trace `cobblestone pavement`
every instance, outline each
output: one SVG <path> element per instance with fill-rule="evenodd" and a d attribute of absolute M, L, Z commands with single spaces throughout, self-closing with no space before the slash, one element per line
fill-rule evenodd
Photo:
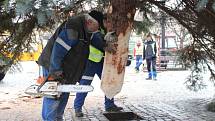
<path fill-rule="evenodd" d="M 204 107 L 207 102 L 209 102 L 209 99 L 199 99 L 182 102 L 181 101 L 175 104 L 169 104 L 161 102 L 153 103 L 145 101 L 138 100 L 132 101 L 127 101 L 130 99 L 124 98 L 116 98 L 116 104 L 124 108 L 123 112 L 132 112 L 138 115 L 142 118 L 141 121 L 215 121 L 215 117 L 214 113 L 206 111 Z M 37 99 L 26 99 L 22 99 L 16 100 L 18 102 L 8 102 L 10 105 L 2 107 L 0 104 L 0 121 L 41 121 L 40 115 L 41 107 L 41 98 Z M 84 117 L 82 118 L 75 118 L 73 111 L 73 106 L 72 108 L 74 96 L 70 96 L 70 99 L 66 109 L 64 117 L 65 121 L 108 121 L 108 119 L 102 114 L 107 112 L 105 112 L 103 106 L 103 97 L 91 97 L 86 100 L 86 103 L 83 109 Z M 33 104 L 31 103 L 35 104 L 31 107 L 28 106 Z M 191 109 L 190 106 L 194 106 Z"/>
<path fill-rule="evenodd" d="M 154 103 L 137 100 L 138 101 L 127 101 L 127 99 L 119 99 L 115 102 L 124 108 L 123 112 L 132 112 L 138 115 L 142 118 L 141 121 L 215 121 L 215 113 L 210 112 L 206 111 L 204 107 L 205 105 L 209 100 L 205 100 L 197 99 L 196 102 L 189 101 L 185 102 L 177 102 L 184 105 L 179 108 L 177 106 L 179 105 L 175 104 L 168 104 L 160 102 Z M 69 121 L 71 120 L 71 116 L 72 116 L 72 120 L 77 121 L 108 121 L 106 117 L 103 115 L 104 111 L 102 105 L 104 104 L 97 102 L 98 100 L 99 99 L 94 99 L 97 100 L 96 102 L 94 101 L 94 106 L 90 106 L 90 105 L 91 104 L 87 103 L 83 111 L 84 113 L 84 117 L 82 118 L 76 118 L 73 113 L 73 109 L 71 108 L 67 108 L 67 112 L 65 115 L 65 119 Z M 192 109 L 185 106 L 191 105 L 193 106 L 198 105 L 198 106 Z M 98 106 L 94 107 L 96 104 Z"/>
<path fill-rule="evenodd" d="M 131 111 L 138 115 L 142 118 L 141 121 L 215 121 L 215 118 L 214 113 L 208 112 L 206 110 L 200 111 L 196 111 L 192 112 L 193 110 L 180 109 L 172 105 L 165 104 L 163 103 L 159 103 L 153 104 L 149 102 L 144 102 L 132 103 L 131 105 L 131 102 L 127 103 L 126 102 L 122 102 L 121 103 L 122 99 L 120 99 L 121 101 L 119 102 L 117 101 L 118 104 L 124 108 L 123 112 L 131 112 Z M 73 113 L 73 109 L 68 107 L 65 115 L 65 119 L 69 121 L 72 119 L 72 120 L 81 121 L 108 121 L 106 117 L 102 114 L 106 112 L 104 112 L 102 107 L 100 106 L 103 104 L 96 102 L 95 106 L 96 105 L 100 105 L 95 107 L 93 106 L 89 106 L 87 102 L 87 104 L 84 109 L 83 111 L 84 113 L 84 117 L 82 118 L 76 118 Z M 200 102 L 198 104 L 201 108 L 200 110 L 204 109 L 202 106 L 206 105 L 201 103 L 202 100 L 200 100 Z M 192 103 L 194 102 L 189 102 Z"/>
<path fill-rule="evenodd" d="M 189 74 L 185 71 L 173 72 L 162 72 L 158 73 L 158 81 L 148 80 L 143 79 L 148 75 L 142 72 L 136 73 L 130 70 L 126 72 L 125 81 L 121 92 L 115 98 L 116 104 L 124 108 L 123 112 L 132 112 L 138 115 L 142 118 L 141 121 L 215 121 L 215 113 L 206 111 L 205 105 L 211 101 L 215 92 L 213 87 L 208 86 L 208 88 L 199 92 L 191 92 L 186 89 L 183 79 Z M 41 106 L 42 98 L 32 98 L 26 97 L 21 94 L 19 98 L 5 99 L 0 99 L 0 121 L 41 121 Z M 71 94 L 69 101 L 66 108 L 64 117 L 66 121 L 109 121 L 102 113 L 108 113 L 104 111 L 104 102 L 103 93 L 100 88 L 100 83 L 98 81 L 97 76 L 92 85 L 95 87 L 94 92 L 89 93 L 86 99 L 85 104 L 83 108 L 84 116 L 83 118 L 75 118 L 73 111 L 73 106 L 74 94 Z M 11 94 L 0 90 L 0 96 L 10 95 Z"/>

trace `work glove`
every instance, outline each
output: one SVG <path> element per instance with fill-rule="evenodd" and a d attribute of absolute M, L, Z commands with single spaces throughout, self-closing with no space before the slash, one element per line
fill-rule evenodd
<path fill-rule="evenodd" d="M 50 73 L 47 79 L 49 81 L 56 81 L 62 83 L 66 82 L 65 81 L 63 74 L 63 72 L 61 71 L 58 71 Z"/>
<path fill-rule="evenodd" d="M 116 32 L 109 32 L 105 35 L 104 39 L 106 42 L 106 46 L 105 44 L 104 50 L 110 53 L 115 54 L 117 49 L 117 37 Z"/>
<path fill-rule="evenodd" d="M 104 40 L 106 40 L 108 42 L 117 42 L 118 37 L 117 36 L 115 31 L 111 31 L 113 32 L 109 32 L 105 35 Z"/>

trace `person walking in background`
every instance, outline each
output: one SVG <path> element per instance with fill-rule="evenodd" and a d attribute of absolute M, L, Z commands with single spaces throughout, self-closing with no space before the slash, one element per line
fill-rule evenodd
<path fill-rule="evenodd" d="M 156 68 L 156 60 L 157 48 L 156 43 L 152 38 L 151 34 L 148 34 L 146 37 L 146 39 L 144 43 L 143 56 L 143 60 L 146 59 L 147 68 L 148 74 L 148 78 L 146 78 L 146 80 L 150 80 L 152 79 L 156 80 L 157 75 Z"/>
<path fill-rule="evenodd" d="M 134 56 L 136 60 L 135 72 L 136 71 L 138 73 L 140 69 L 139 68 L 142 63 L 143 59 L 143 44 L 141 40 L 138 40 L 135 45 L 134 52 Z"/>

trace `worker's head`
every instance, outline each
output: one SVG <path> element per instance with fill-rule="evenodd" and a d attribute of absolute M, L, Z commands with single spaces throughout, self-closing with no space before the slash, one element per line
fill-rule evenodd
<path fill-rule="evenodd" d="M 94 32 L 98 30 L 99 28 L 99 23 L 93 18 L 89 15 L 86 15 L 86 26 L 88 31 L 90 32 Z"/>
<path fill-rule="evenodd" d="M 146 40 L 147 41 L 152 41 L 152 37 L 150 32 L 148 35 L 147 33 Z"/>
<path fill-rule="evenodd" d="M 136 44 L 137 46 L 141 46 L 141 40 L 137 40 Z"/>
<path fill-rule="evenodd" d="M 101 12 L 93 10 L 93 11 L 90 12 L 87 16 L 87 24 L 86 22 L 88 31 L 93 32 L 98 30 L 100 26 L 101 27 L 104 27 L 103 20 L 103 14 Z"/>
<path fill-rule="evenodd" d="M 69 10 L 69 16 L 71 17 L 75 15 L 75 13 L 72 9 L 70 12 Z"/>

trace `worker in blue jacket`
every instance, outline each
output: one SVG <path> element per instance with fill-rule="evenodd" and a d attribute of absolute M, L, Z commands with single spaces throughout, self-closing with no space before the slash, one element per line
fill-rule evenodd
<path fill-rule="evenodd" d="M 75 16 L 71 18 L 60 26 L 56 31 L 54 35 L 52 36 L 43 50 L 39 58 L 38 62 L 43 68 L 44 77 L 51 77 L 49 81 L 58 81 L 59 83 L 74 84 L 80 80 L 85 69 L 85 67 L 89 54 L 89 46 L 91 42 L 90 37 L 88 33 L 92 33 L 98 31 L 98 29 L 103 23 L 103 13 L 96 11 L 91 11 L 90 14 L 84 14 L 79 16 Z M 42 115 L 42 119 L 45 121 L 63 121 L 63 116 L 66 105 L 69 97 L 69 93 L 60 93 L 56 92 L 56 95 L 43 98 Z M 107 42 L 105 48 L 109 48 Z M 106 50 L 111 50 L 110 48 Z"/>

